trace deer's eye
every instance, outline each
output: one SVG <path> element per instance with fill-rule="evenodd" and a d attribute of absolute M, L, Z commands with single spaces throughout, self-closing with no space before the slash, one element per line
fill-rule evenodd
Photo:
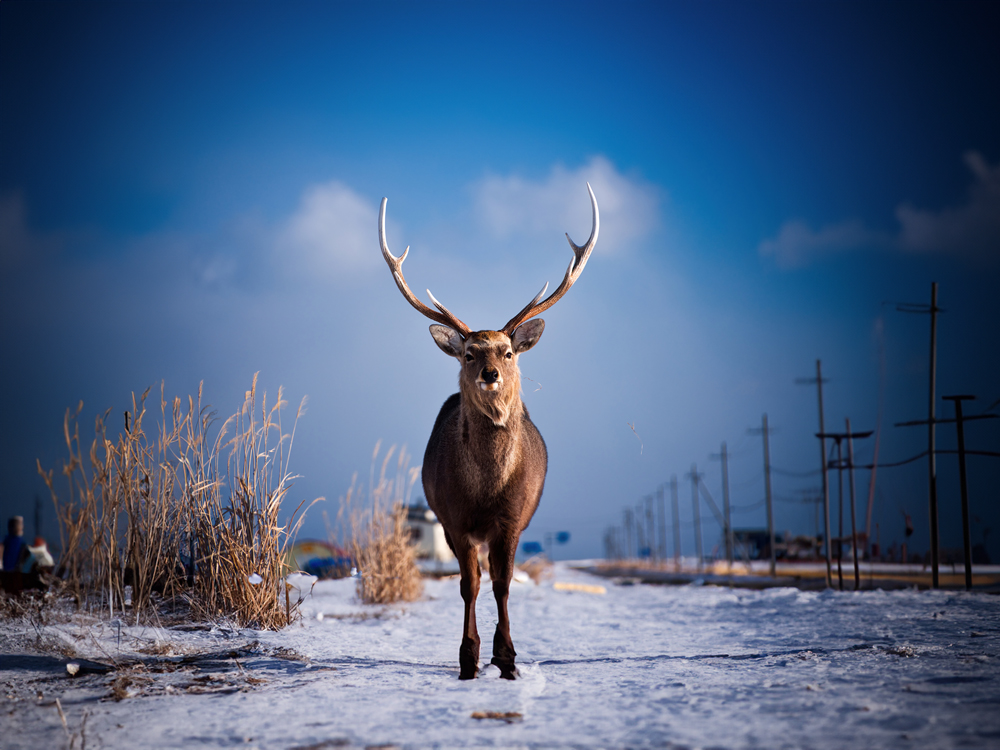
<path fill-rule="evenodd" d="M 505 356 L 506 359 L 511 359 L 512 357 L 512 352 L 508 351 Z"/>
<path fill-rule="evenodd" d="M 473 361 L 473 357 L 471 354 L 467 354 L 465 355 L 465 359 L 468 363 L 469 362 Z"/>

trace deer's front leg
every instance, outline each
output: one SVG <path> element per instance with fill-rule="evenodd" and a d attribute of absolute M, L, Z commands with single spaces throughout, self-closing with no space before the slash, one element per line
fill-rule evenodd
<path fill-rule="evenodd" d="M 515 664 L 516 653 L 513 646 L 510 631 L 510 626 L 507 608 L 510 583 L 512 578 L 517 541 L 517 535 L 497 540 L 490 544 L 489 561 L 492 584 L 498 612 L 498 622 L 494 638 L 492 663 L 500 668 L 502 678 L 514 680 L 518 674 Z"/>
<path fill-rule="evenodd" d="M 480 572 L 477 548 L 463 539 L 458 545 L 456 552 L 461 572 L 461 592 L 465 607 L 463 637 L 459 655 L 460 665 L 460 680 L 474 679 L 478 672 L 480 649 L 480 639 L 477 631 L 475 607 L 480 587 Z"/>

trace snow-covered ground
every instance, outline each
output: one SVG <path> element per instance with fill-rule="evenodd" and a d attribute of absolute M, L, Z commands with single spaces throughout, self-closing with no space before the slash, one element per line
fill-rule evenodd
<path fill-rule="evenodd" d="M 472 683 L 457 680 L 462 606 L 457 579 L 427 580 L 424 599 L 412 604 L 376 608 L 356 603 L 352 580 L 320 582 L 303 605 L 303 621 L 279 633 L 215 630 L 203 632 L 124 628 L 70 624 L 43 627 L 45 639 L 60 638 L 80 655 L 107 663 L 141 647 L 164 654 L 215 652 L 213 659 L 179 665 L 176 671 L 132 670 L 133 679 L 118 680 L 121 702 L 107 698 L 116 674 L 65 677 L 65 660 L 0 656 L 0 682 L 7 696 L 0 720 L 0 746 L 10 748 L 60 747 L 79 731 L 86 712 L 86 747 L 536 747 L 889 748 L 1000 747 L 1000 597 L 952 592 L 806 592 L 785 588 L 755 591 L 696 586 L 617 585 L 558 565 L 553 580 L 513 585 L 509 607 L 522 678 L 508 683 L 491 665 Z M 493 597 L 487 583 L 477 608 L 486 664 L 496 619 Z M 604 594 L 555 589 L 553 581 L 607 586 Z M 40 634 L 23 622 L 0 627 L 6 638 Z M 52 699 L 58 696 L 68 720 L 64 730 Z M 506 719 L 472 718 L 478 711 L 510 715 Z"/>

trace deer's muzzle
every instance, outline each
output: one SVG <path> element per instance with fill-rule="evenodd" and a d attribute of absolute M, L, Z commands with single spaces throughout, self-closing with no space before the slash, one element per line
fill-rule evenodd
<path fill-rule="evenodd" d="M 479 386 L 482 390 L 489 391 L 494 391 L 498 389 L 502 383 L 501 377 L 498 369 L 488 367 L 483 369 L 480 376 L 477 380 Z"/>

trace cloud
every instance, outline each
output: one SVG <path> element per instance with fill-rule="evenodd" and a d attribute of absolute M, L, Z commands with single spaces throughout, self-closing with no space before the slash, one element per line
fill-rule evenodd
<path fill-rule="evenodd" d="M 983 257 L 996 256 L 1000 251 L 1000 163 L 994 166 L 989 165 L 980 153 L 974 151 L 964 154 L 964 160 L 977 181 L 970 188 L 968 202 L 964 205 L 939 211 L 920 210 L 908 205 L 898 206 L 896 216 L 901 228 L 898 243 L 903 251 L 929 253 L 952 253 Z"/>
<path fill-rule="evenodd" d="M 838 253 L 886 243 L 885 238 L 865 228 L 861 221 L 853 220 L 825 226 L 818 230 L 814 230 L 801 220 L 790 220 L 783 224 L 775 238 L 762 241 L 759 247 L 759 254 L 763 257 L 772 257 L 780 268 L 787 269 L 805 266 L 812 261 Z"/>
<path fill-rule="evenodd" d="M 571 170 L 557 164 L 543 180 L 535 181 L 518 176 L 488 176 L 473 185 L 476 218 L 497 239 L 527 239 L 547 241 L 565 231 L 580 245 L 586 240 L 591 226 L 591 210 L 584 183 L 590 182 L 597 198 L 601 217 L 600 240 L 594 251 L 606 255 L 626 252 L 660 225 L 661 190 L 637 176 L 623 176 L 607 158 L 596 156 L 579 168 Z"/>
<path fill-rule="evenodd" d="M 893 250 L 904 253 L 932 253 L 949 254 L 981 259 L 994 258 L 1000 255 L 1000 163 L 992 167 L 980 153 L 973 151 L 965 154 L 964 159 L 975 180 L 969 191 L 967 202 L 960 206 L 938 210 L 917 209 L 907 204 L 898 205 L 895 215 L 900 227 L 897 232 L 890 234 L 869 229 L 860 220 L 847 220 L 814 230 L 803 220 L 790 220 L 783 223 L 776 237 L 763 240 L 758 247 L 760 257 L 772 258 L 780 268 L 796 268 L 835 254 L 859 250 Z"/>
<path fill-rule="evenodd" d="M 336 180 L 308 187 L 304 192 L 298 208 L 276 234 L 275 249 L 280 259 L 289 261 L 309 272 L 328 276 L 371 268 L 381 261 L 376 242 L 377 210 L 375 205 L 341 182 Z"/>
<path fill-rule="evenodd" d="M 42 236 L 32 232 L 27 225 L 27 212 L 22 195 L 16 192 L 0 196 L 0 268 L 11 268 L 30 260 L 47 255 L 57 250 L 60 244 L 59 239 L 53 236 Z"/>

